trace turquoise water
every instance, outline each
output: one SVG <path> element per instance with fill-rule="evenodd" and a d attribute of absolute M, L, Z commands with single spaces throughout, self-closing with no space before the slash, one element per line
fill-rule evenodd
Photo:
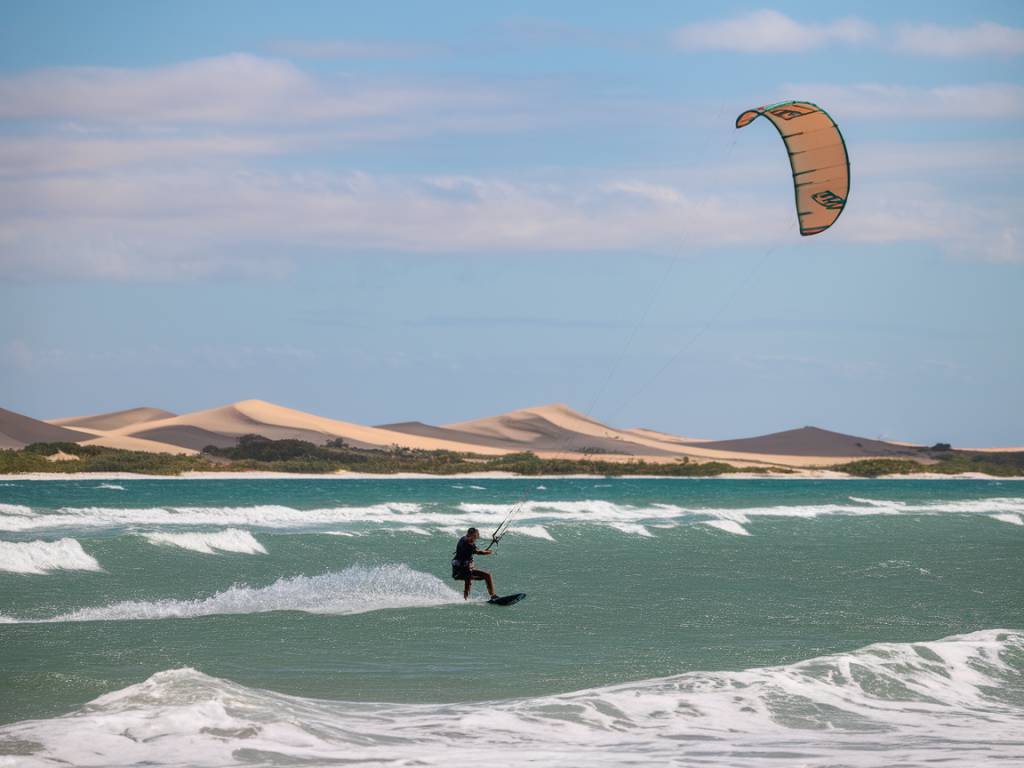
<path fill-rule="evenodd" d="M 393 759 L 440 766 L 477 739 L 490 744 L 490 764 L 926 765 L 1016 764 L 1024 755 L 1024 485 L 1009 481 L 913 480 L 433 479 L 131 480 L 5 481 L 0 491 L 0 765 L 171 765 L 385 763 Z M 497 556 L 477 560 L 494 573 L 498 592 L 527 591 L 528 599 L 509 609 L 484 605 L 480 584 L 467 604 L 447 567 L 456 538 L 470 524 L 489 532 L 517 502 L 525 499 Z"/>

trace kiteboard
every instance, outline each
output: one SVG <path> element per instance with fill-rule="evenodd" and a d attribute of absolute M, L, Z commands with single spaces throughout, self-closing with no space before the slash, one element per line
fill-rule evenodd
<path fill-rule="evenodd" d="M 522 600 L 526 597 L 526 593 L 516 593 L 511 595 L 493 597 L 488 602 L 488 604 L 504 606 L 514 605 Z"/>

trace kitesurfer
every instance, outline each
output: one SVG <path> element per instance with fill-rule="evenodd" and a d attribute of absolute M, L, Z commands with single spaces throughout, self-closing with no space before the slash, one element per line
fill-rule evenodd
<path fill-rule="evenodd" d="M 480 535 L 477 528 L 471 527 L 464 536 L 458 540 L 452 563 L 452 579 L 464 581 L 464 599 L 468 599 L 473 580 L 484 580 L 491 599 L 496 598 L 491 573 L 474 569 L 474 555 L 492 555 L 492 549 L 478 549 L 476 545 Z"/>

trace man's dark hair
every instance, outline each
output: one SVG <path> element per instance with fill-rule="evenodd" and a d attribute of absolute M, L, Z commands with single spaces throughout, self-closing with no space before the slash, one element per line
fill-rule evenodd
<path fill-rule="evenodd" d="M 479 533 L 478 529 L 474 527 L 470 527 L 467 532 L 467 535 L 478 534 L 480 534 Z"/>

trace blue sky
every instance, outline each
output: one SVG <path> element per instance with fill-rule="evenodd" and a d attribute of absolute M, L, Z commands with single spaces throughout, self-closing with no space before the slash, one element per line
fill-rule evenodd
<path fill-rule="evenodd" d="M 732 437 L 812 424 L 866 435 L 965 444 L 1024 444 L 1024 248 L 1022 244 L 1024 143 L 1024 4 L 845 3 L 836 14 L 817 3 L 613 4 L 347 4 L 37 2 L 5 5 L 0 51 L 0 405 L 42 418 L 147 405 L 183 411 L 254 397 L 365 424 L 414 419 L 443 423 L 544 402 L 563 401 L 619 426 L 641 425 L 698 436 Z M 734 117 L 748 107 L 788 98 L 812 99 L 829 109 L 844 131 L 853 164 L 850 203 L 836 227 L 819 237 L 798 237 L 784 147 L 767 123 L 736 132 Z"/>

